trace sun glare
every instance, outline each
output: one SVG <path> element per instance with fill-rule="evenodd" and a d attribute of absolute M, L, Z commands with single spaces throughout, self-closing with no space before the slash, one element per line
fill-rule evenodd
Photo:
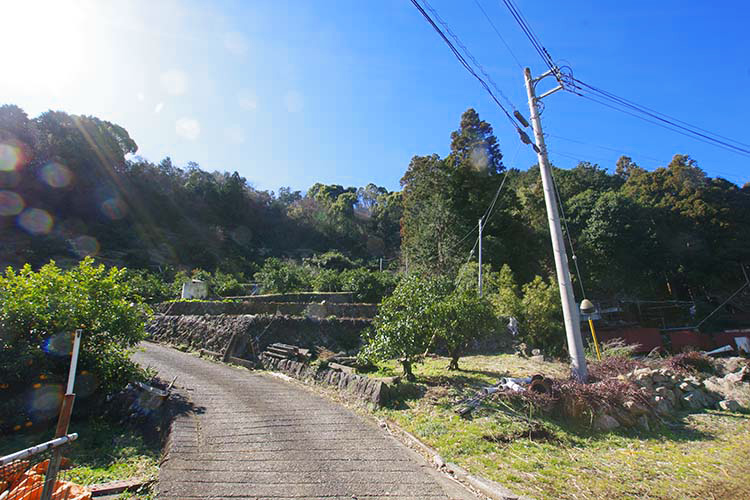
<path fill-rule="evenodd" d="M 5 49 L 0 57 L 3 76 L 3 85 L 26 92 L 58 92 L 75 84 L 85 68 L 85 51 L 96 47 L 97 40 L 86 40 L 87 29 L 92 21 L 91 10 L 94 5 L 81 2 L 66 2 L 51 0 L 35 0 L 15 1 L 11 0 L 0 3 L 0 17 L 3 21 L 0 31 L 0 42 Z"/>

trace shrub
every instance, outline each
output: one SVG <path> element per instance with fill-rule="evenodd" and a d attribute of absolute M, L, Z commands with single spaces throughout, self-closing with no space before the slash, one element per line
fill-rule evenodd
<path fill-rule="evenodd" d="M 221 297 L 242 295 L 245 291 L 245 290 L 240 281 L 240 280 L 244 281 L 244 277 L 242 274 L 236 275 L 222 272 L 217 269 L 210 278 L 209 283 L 210 289 L 212 293 Z"/>
<path fill-rule="evenodd" d="M 361 262 L 352 260 L 338 251 L 329 251 L 322 254 L 313 256 L 305 261 L 307 263 L 318 268 L 339 271 L 353 269 L 361 265 Z"/>
<path fill-rule="evenodd" d="M 44 412 L 38 405 L 23 403 L 28 399 L 39 397 L 38 403 L 54 401 L 67 375 L 72 333 L 77 329 L 84 329 L 79 360 L 79 373 L 87 375 L 79 381 L 76 391 L 79 395 L 111 393 L 143 375 L 141 371 L 129 358 L 129 350 L 144 338 L 144 325 L 149 311 L 129 285 L 124 269 L 96 267 L 90 257 L 69 271 L 62 271 L 52 261 L 35 273 L 28 264 L 18 271 L 8 268 L 0 280 L 0 378 L 3 382 L 3 403 L 0 407 L 0 418 L 7 423 L 27 419 L 39 419 Z M 37 395 L 37 390 L 50 390 L 51 400 Z"/>
<path fill-rule="evenodd" d="M 342 285 L 341 276 L 338 271 L 331 269 L 322 269 L 313 275 L 312 279 L 312 283 L 315 291 L 322 292 L 338 292 L 342 291 Z"/>
<path fill-rule="evenodd" d="M 285 261 L 272 257 L 265 261 L 260 271 L 255 274 L 255 279 L 261 286 L 264 293 L 285 293 L 312 290 L 312 274 L 309 268 L 300 265 L 293 262 Z"/>
<path fill-rule="evenodd" d="M 396 279 L 389 273 L 383 273 L 376 271 L 372 271 L 362 268 L 358 268 L 342 272 L 340 276 L 342 287 L 342 291 L 352 292 L 355 302 L 379 303 L 383 298 L 395 288 L 395 283 Z"/>
<path fill-rule="evenodd" d="M 523 341 L 528 345 L 539 348 L 551 355 L 560 356 L 565 352 L 565 336 L 559 292 L 554 280 L 546 281 L 538 276 L 533 280 L 522 287 L 523 297 L 521 301 L 520 336 Z"/>
<path fill-rule="evenodd" d="M 393 293 L 382 301 L 378 314 L 373 321 L 374 328 L 362 334 L 364 345 L 360 353 L 361 360 L 385 360 L 397 358 L 402 364 L 406 379 L 411 381 L 415 379 L 411 369 L 412 364 L 418 361 L 429 344 L 435 330 L 433 304 L 448 294 L 449 282 L 435 278 L 423 278 L 414 274 L 401 279 Z"/>
<path fill-rule="evenodd" d="M 451 358 L 449 370 L 459 370 L 458 362 L 461 355 L 466 349 L 470 341 L 477 339 L 490 333 L 496 325 L 496 319 L 493 313 L 491 304 L 484 298 L 480 297 L 473 291 L 465 291 L 457 290 L 432 305 L 431 311 L 437 334 L 445 343 Z"/>
<path fill-rule="evenodd" d="M 143 298 L 145 302 L 150 304 L 157 303 L 176 298 L 179 294 L 175 295 L 172 284 L 164 281 L 161 276 L 144 270 L 138 270 L 126 269 L 125 276 L 129 286 L 133 293 Z"/>

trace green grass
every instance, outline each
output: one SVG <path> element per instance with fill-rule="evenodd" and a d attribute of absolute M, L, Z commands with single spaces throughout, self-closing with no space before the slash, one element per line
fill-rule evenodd
<path fill-rule="evenodd" d="M 92 419 L 86 422 L 72 422 L 70 432 L 78 433 L 79 437 L 68 449 L 65 456 L 71 460 L 73 467 L 62 472 L 61 478 L 84 485 L 88 485 L 132 478 L 155 479 L 158 473 L 158 463 L 161 451 L 158 444 L 149 445 L 138 432 L 126 426 L 116 424 L 103 419 Z M 5 455 L 52 439 L 53 429 L 44 432 L 18 433 L 3 437 L 0 441 L 0 455 Z M 149 498 L 150 492 L 143 492 L 137 498 Z M 122 496 L 119 498 L 135 498 L 131 496 Z"/>
<path fill-rule="evenodd" d="M 447 372 L 448 358 L 428 358 L 423 365 L 415 366 L 421 397 L 404 398 L 392 408 L 376 410 L 379 416 L 389 418 L 437 450 L 445 460 L 457 463 L 475 474 L 498 481 L 516 492 L 540 499 L 619 499 L 642 498 L 665 499 L 727 499 L 750 498 L 750 486 L 745 479 L 750 473 L 750 415 L 712 411 L 683 416 L 671 426 L 664 425 L 650 431 L 624 430 L 608 433 L 594 433 L 587 422 L 573 422 L 520 414 L 500 403 L 489 403 L 475 413 L 472 420 L 461 419 L 454 411 L 457 401 L 472 395 L 481 387 L 495 383 L 500 376 L 526 376 L 537 373 L 553 376 L 566 376 L 567 367 L 559 363 L 535 363 L 515 355 L 462 357 L 462 372 Z M 381 367 L 377 375 L 389 376 L 397 373 L 397 363 L 391 362 Z"/>

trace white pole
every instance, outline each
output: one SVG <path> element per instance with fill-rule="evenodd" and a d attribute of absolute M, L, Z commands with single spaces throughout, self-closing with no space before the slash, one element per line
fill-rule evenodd
<path fill-rule="evenodd" d="M 478 289 L 479 295 L 481 298 L 483 294 L 482 285 L 482 228 L 483 230 L 482 223 L 482 218 L 480 218 L 478 224 L 479 233 L 478 238 L 478 261 L 479 265 L 478 276 Z"/>
<path fill-rule="evenodd" d="M 564 319 L 568 348 L 571 360 L 573 374 L 579 381 L 587 381 L 587 369 L 580 329 L 579 311 L 576 306 L 562 231 L 559 218 L 551 171 L 537 106 L 537 99 L 534 86 L 535 82 L 532 78 L 530 69 L 526 68 L 524 73 L 532 125 L 538 150 L 538 156 L 555 263 Z"/>
<path fill-rule="evenodd" d="M 66 394 L 73 394 L 74 383 L 79 351 L 80 347 L 81 335 L 82 330 L 78 329 L 75 333 L 73 348 L 70 366 L 69 370 L 69 374 L 67 387 Z"/>

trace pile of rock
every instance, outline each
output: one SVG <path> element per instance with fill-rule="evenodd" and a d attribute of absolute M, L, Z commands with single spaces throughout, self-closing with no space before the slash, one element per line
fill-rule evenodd
<path fill-rule="evenodd" d="M 732 358 L 717 362 L 717 375 L 698 374 L 686 375 L 667 368 L 639 368 L 623 377 L 633 382 L 650 396 L 655 411 L 658 415 L 665 416 L 673 413 L 677 410 L 698 411 L 705 408 L 739 409 L 743 402 L 746 406 L 748 401 L 737 401 L 738 396 L 742 400 L 743 391 L 750 390 L 750 367 L 740 358 Z"/>
<path fill-rule="evenodd" d="M 619 376 L 620 380 L 634 383 L 650 402 L 648 407 L 636 401 L 628 400 L 622 406 L 600 414 L 594 419 L 594 429 L 608 431 L 621 426 L 626 427 L 638 426 L 645 429 L 649 429 L 649 421 L 656 417 L 668 417 L 680 411 L 694 412 L 709 408 L 715 408 L 728 411 L 738 411 L 743 408 L 750 408 L 750 364 L 741 358 L 730 358 L 716 361 L 717 374 L 687 374 L 664 367 L 646 367 L 637 369 L 625 375 Z"/>

